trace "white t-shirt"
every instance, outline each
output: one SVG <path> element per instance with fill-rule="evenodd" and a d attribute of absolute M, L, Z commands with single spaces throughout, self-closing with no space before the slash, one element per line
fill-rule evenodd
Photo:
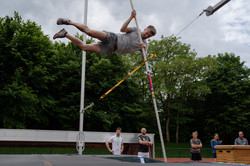
<path fill-rule="evenodd" d="M 121 145 L 123 144 L 123 140 L 120 135 L 120 137 L 118 137 L 115 135 L 116 136 L 112 136 L 108 141 L 110 143 L 112 143 L 112 150 L 114 150 L 113 154 L 116 155 L 121 155 Z"/>

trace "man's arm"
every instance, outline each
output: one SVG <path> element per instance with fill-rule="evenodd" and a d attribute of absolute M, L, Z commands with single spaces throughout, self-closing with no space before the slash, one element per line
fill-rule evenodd
<path fill-rule="evenodd" d="M 152 146 L 153 144 L 151 141 L 150 142 L 149 141 L 147 146 Z"/>
<path fill-rule="evenodd" d="M 124 147 L 123 143 L 121 146 L 121 153 L 123 153 Z"/>
<path fill-rule="evenodd" d="M 215 142 L 211 140 L 210 142 L 212 149 L 214 149 L 215 143 Z"/>
<path fill-rule="evenodd" d="M 152 146 L 153 144 L 151 141 L 150 137 L 148 137 L 149 143 L 148 141 L 148 146 Z"/>
<path fill-rule="evenodd" d="M 106 147 L 112 154 L 114 151 L 110 149 L 108 140 L 106 143 Z"/>
<path fill-rule="evenodd" d="M 236 137 L 234 144 L 235 145 L 239 145 L 237 143 L 237 139 Z"/>
<path fill-rule="evenodd" d="M 194 148 L 198 148 L 197 145 L 193 144 L 191 144 L 191 147 Z"/>
<path fill-rule="evenodd" d="M 131 13 L 131 15 L 127 21 L 123 24 L 120 30 L 122 32 L 127 32 L 131 31 L 131 28 L 129 27 L 128 26 L 130 22 L 136 15 L 136 11 L 134 9 Z"/>
<path fill-rule="evenodd" d="M 141 56 L 143 61 L 145 61 L 144 56 L 142 50 L 141 52 Z"/>
<path fill-rule="evenodd" d="M 139 140 L 139 143 L 142 145 L 144 145 L 148 146 L 148 142 L 144 142 L 146 141 Z"/>
<path fill-rule="evenodd" d="M 146 60 L 145 58 L 144 60 L 143 50 L 140 51 L 141 55 L 143 61 L 147 60 L 147 51 L 146 46 L 143 42 L 142 45 L 143 43 L 142 48 L 140 43 L 140 47 L 143 49 L 145 49 Z M 144 46 L 143 47 L 143 45 L 144 45 Z"/>
<path fill-rule="evenodd" d="M 150 140 L 150 142 L 139 140 L 139 142 L 141 145 L 152 146 L 153 144 Z"/>
<path fill-rule="evenodd" d="M 146 45 L 143 41 L 142 43 L 140 43 L 141 52 L 140 50 L 141 54 L 141 56 L 144 62 L 147 58 L 147 51 L 148 47 L 147 44 L 148 46 L 147 42 Z M 146 59 L 144 59 L 143 50 L 142 49 L 146 50 L 145 51 Z"/>

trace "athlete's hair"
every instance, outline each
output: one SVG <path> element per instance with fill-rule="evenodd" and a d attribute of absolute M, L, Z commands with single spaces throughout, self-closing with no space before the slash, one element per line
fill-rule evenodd
<path fill-rule="evenodd" d="M 156 34 L 156 30 L 154 26 L 152 25 L 150 25 L 146 28 L 150 30 L 153 36 Z"/>
<path fill-rule="evenodd" d="M 198 137 L 198 133 L 199 132 L 195 131 L 193 132 L 192 133 L 192 134 L 196 134 Z"/>
<path fill-rule="evenodd" d="M 122 131 L 123 130 L 119 127 L 115 130 L 117 131 L 118 130 Z"/>

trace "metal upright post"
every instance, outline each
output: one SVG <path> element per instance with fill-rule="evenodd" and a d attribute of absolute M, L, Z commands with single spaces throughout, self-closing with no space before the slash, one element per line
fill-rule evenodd
<path fill-rule="evenodd" d="M 81 84 L 81 90 L 80 107 L 80 113 L 79 132 L 77 138 L 78 154 L 81 155 L 82 155 L 82 151 L 84 150 L 84 136 L 83 132 L 84 116 L 84 111 L 85 113 L 84 106 L 84 99 L 85 81 L 85 74 L 86 56 L 86 52 L 84 51 L 82 51 L 82 67 Z M 87 25 L 87 14 L 88 4 L 88 0 L 85 0 L 84 5 L 84 24 Z M 83 33 L 83 43 L 87 44 L 86 43 L 86 35 L 87 34 Z"/>
<path fill-rule="evenodd" d="M 154 108 L 156 116 L 157 123 L 160 137 L 163 154 L 164 160 L 166 163 L 167 161 L 165 147 L 163 139 L 161 126 L 159 116 L 156 102 L 155 95 L 152 82 L 150 72 L 148 65 L 148 62 L 145 63 L 145 64 L 147 72 L 147 74 L 150 86 L 152 97 Z M 134 17 L 137 28 L 138 32 L 137 30 L 140 39 L 140 43 L 143 43 L 141 35 L 141 31 L 140 31 L 136 17 Z M 146 54 L 145 49 L 142 49 L 144 60 L 148 59 L 146 58 Z M 134 8 L 132 0 L 130 0 L 130 5 L 131 3 L 132 10 L 134 10 Z"/>

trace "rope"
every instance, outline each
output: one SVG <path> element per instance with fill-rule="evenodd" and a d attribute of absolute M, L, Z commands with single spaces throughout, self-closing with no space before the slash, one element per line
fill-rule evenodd
<path fill-rule="evenodd" d="M 175 36 L 177 36 L 183 31 L 196 21 L 206 10 L 203 10 L 196 18 L 189 23 L 176 34 Z"/>

